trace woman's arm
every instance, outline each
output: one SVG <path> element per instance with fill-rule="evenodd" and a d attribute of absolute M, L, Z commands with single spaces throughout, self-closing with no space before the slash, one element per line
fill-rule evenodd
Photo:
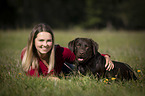
<path fill-rule="evenodd" d="M 75 54 L 73 52 L 72 53 L 70 49 L 64 47 L 64 52 L 63 53 L 65 57 L 66 62 L 70 63 L 74 63 L 75 59 Z"/>
<path fill-rule="evenodd" d="M 28 71 L 27 73 L 26 71 L 26 75 L 29 76 L 39 77 L 39 73 L 37 69 L 32 69 L 32 66 Z"/>
<path fill-rule="evenodd" d="M 109 71 L 114 68 L 114 65 L 111 59 L 110 59 L 110 55 L 107 54 L 100 54 L 105 57 L 106 60 L 106 64 L 105 65 L 106 70 L 108 70 Z M 107 67 L 107 68 L 106 67 Z"/>
<path fill-rule="evenodd" d="M 75 57 L 74 53 L 69 50 L 68 48 L 64 48 L 64 53 L 62 54 L 65 54 L 66 58 L 66 62 L 71 63 L 73 63 L 75 59 Z M 100 54 L 105 57 L 106 61 L 105 67 L 107 67 L 106 71 L 107 70 L 109 71 L 114 68 L 114 65 L 111 59 L 110 60 L 110 55 L 106 54 Z"/>
<path fill-rule="evenodd" d="M 54 77 L 50 76 L 46 79 L 49 80 L 56 80 L 54 81 L 61 80 L 57 77 Z"/>

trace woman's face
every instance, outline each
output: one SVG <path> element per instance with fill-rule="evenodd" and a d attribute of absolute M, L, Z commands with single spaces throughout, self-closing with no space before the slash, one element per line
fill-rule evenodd
<path fill-rule="evenodd" d="M 38 33 L 36 38 L 35 39 L 35 46 L 37 50 L 38 54 L 44 54 L 48 53 L 51 49 L 53 45 L 52 36 L 50 33 L 46 32 L 42 32 Z"/>

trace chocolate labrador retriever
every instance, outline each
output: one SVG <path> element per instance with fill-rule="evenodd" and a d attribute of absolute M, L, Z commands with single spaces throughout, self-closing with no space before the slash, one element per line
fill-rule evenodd
<path fill-rule="evenodd" d="M 99 77 L 97 78 L 103 77 L 108 78 L 115 77 L 116 79 L 123 80 L 136 80 L 137 78 L 134 73 L 131 67 L 127 64 L 121 62 L 113 61 L 112 61 L 114 64 L 114 69 L 110 71 L 106 71 L 106 70 L 105 66 L 106 60 L 98 51 L 98 44 L 91 39 L 85 38 L 76 38 L 76 39 L 69 42 L 68 47 L 76 56 L 76 58 L 77 70 L 78 70 L 84 75 L 86 75 L 87 72 L 91 72 L 93 75 Z"/>

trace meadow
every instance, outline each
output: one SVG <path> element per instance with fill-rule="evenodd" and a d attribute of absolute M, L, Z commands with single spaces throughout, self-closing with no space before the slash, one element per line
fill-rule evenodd
<path fill-rule="evenodd" d="M 111 55 L 111 59 L 127 63 L 133 68 L 136 73 L 138 77 L 138 81 L 120 82 L 114 82 L 114 80 L 109 80 L 105 79 L 105 78 L 98 81 L 98 80 L 94 78 L 90 78 L 89 76 L 72 76 L 68 79 L 62 78 L 58 81 L 51 80 L 47 80 L 47 78 L 40 77 L 40 78 L 33 77 L 29 77 L 24 74 L 21 68 L 21 63 L 20 58 L 21 50 L 26 46 L 29 34 L 32 31 L 28 29 L 18 29 L 16 30 L 4 30 L 6 31 L 1 30 L 0 33 L 0 96 L 144 96 L 145 94 L 145 42 L 145 32 L 139 32 L 115 31 L 111 31 L 83 30 L 79 30 L 81 29 L 75 30 L 54 30 L 55 38 L 55 43 L 60 45 L 64 47 L 67 47 L 68 42 L 78 37 L 84 37 L 91 38 L 99 44 L 99 52 L 101 53 L 105 53 Z"/>

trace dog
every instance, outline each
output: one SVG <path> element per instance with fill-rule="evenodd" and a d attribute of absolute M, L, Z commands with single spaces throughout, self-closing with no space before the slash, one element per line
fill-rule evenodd
<path fill-rule="evenodd" d="M 106 70 L 105 65 L 106 61 L 105 57 L 101 55 L 98 51 L 99 46 L 98 45 L 96 42 L 91 39 L 87 38 L 77 38 L 73 40 L 68 43 L 68 48 L 76 55 L 76 59 L 75 62 L 77 65 L 77 69 L 81 74 L 85 75 L 89 72 L 91 72 L 95 77 L 96 75 L 98 79 L 101 78 L 112 78 L 112 77 L 116 78 L 117 81 L 118 79 L 122 81 L 123 80 L 137 80 L 137 78 L 131 67 L 127 64 L 121 62 L 113 61 L 112 61 L 114 65 L 114 68 L 112 70 L 108 71 Z"/>

